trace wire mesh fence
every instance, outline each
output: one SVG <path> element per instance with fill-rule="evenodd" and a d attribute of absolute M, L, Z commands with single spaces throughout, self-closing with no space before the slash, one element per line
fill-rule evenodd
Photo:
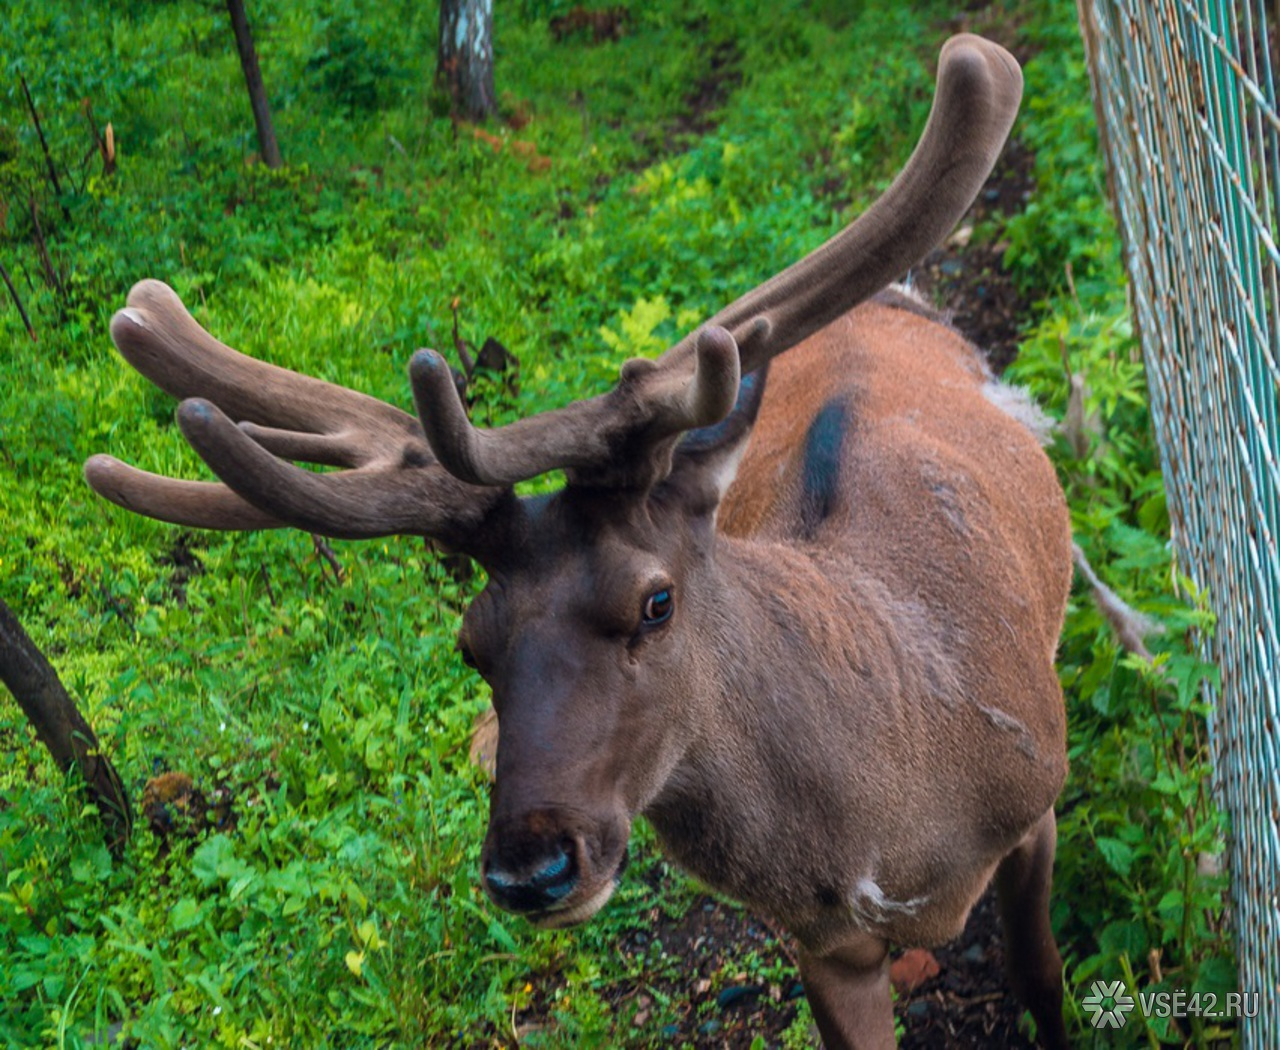
<path fill-rule="evenodd" d="M 1275 94 L 1277 0 L 1078 0 L 1113 193 L 1124 239 L 1136 327 L 1143 347 L 1177 550 L 1183 567 L 1199 586 L 1206 587 L 1219 624 L 1208 646 L 1222 673 L 1211 726 L 1219 790 L 1232 822 L 1230 857 L 1234 911 L 1239 935 L 1241 989 L 1261 993 L 1258 1017 L 1244 1020 L 1243 1046 L 1260 1048 L 1280 1046 L 1280 552 L 1280 406 L 1280 125 Z"/>

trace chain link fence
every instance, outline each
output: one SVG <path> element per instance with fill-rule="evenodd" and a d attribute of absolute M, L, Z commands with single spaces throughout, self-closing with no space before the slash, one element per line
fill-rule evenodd
<path fill-rule="evenodd" d="M 1177 551 L 1183 568 L 1208 594 L 1219 623 L 1209 646 L 1222 675 L 1211 726 L 1218 785 L 1233 826 L 1229 863 L 1240 952 L 1241 990 L 1260 993 L 1260 1013 L 1241 1030 L 1245 1048 L 1280 1046 L 1280 555 L 1276 547 L 1280 525 L 1280 250 L 1280 131 L 1274 77 L 1278 0 L 1078 0 L 1112 191 L 1124 239 L 1135 323 L 1143 348 Z"/>

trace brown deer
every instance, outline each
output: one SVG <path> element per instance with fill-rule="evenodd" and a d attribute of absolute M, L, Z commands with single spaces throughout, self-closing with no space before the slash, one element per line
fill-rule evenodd
<path fill-rule="evenodd" d="M 994 875 L 1006 933 L 1009 977 L 1049 1046 L 1065 1046 L 1060 961 L 1047 918 L 1055 840 L 1054 804 L 1066 774 L 1064 705 L 1053 662 L 1073 568 L 1067 511 L 1053 468 L 972 345 L 905 294 L 883 289 L 935 245 L 965 212 L 992 168 L 1017 111 L 1023 81 L 1015 60 L 998 46 L 966 34 L 942 48 L 934 107 L 917 150 L 887 192 L 846 231 L 722 311 L 657 360 L 628 360 L 612 392 L 488 431 L 471 427 L 444 359 L 419 350 L 409 368 L 419 419 L 364 395 L 242 356 L 207 335 L 164 284 L 140 282 L 110 326 L 115 344 L 137 369 L 178 399 L 180 429 L 223 484 L 159 478 L 98 455 L 85 466 L 93 489 L 129 510 L 186 526 L 234 530 L 289 526 L 344 538 L 419 534 L 476 559 L 490 580 L 465 615 L 458 646 L 491 687 L 500 731 L 482 880 L 494 902 L 546 928 L 582 922 L 604 905 L 621 875 L 632 819 L 644 813 L 672 858 L 707 883 L 775 919 L 798 938 L 802 981 L 829 1047 L 893 1046 L 888 945 L 935 945 L 954 937 Z M 568 483 L 553 495 L 517 497 L 512 485 L 560 467 Z M 289 460 L 347 468 L 316 474 Z"/>

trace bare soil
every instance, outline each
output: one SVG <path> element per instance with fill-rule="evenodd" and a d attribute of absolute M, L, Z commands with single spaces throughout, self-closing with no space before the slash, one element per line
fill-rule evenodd
<path fill-rule="evenodd" d="M 927 299 L 946 311 L 954 327 L 983 350 L 995 373 L 1001 374 L 1017 354 L 1020 332 L 1029 314 L 1029 304 L 1024 302 L 1003 263 L 1006 246 L 1002 241 L 981 238 L 982 231 L 1001 226 L 1000 218 L 1020 212 L 1035 191 L 1032 170 L 1035 157 L 1015 140 L 1011 139 L 984 190 L 950 239 L 927 256 L 911 275 L 913 285 Z"/>
<path fill-rule="evenodd" d="M 795 967 L 795 946 L 788 936 L 738 906 L 705 895 L 683 914 L 672 916 L 655 907 L 618 945 L 618 951 L 642 977 L 615 985 L 606 993 L 616 1015 L 615 1045 L 629 1047 L 678 1046 L 712 1050 L 748 1050 L 759 1037 L 769 1049 L 782 1046 L 783 1035 L 795 1022 L 803 994 Z M 1022 1007 L 1007 989 L 1003 973 L 1003 951 L 993 899 L 989 893 L 975 908 L 961 938 L 934 952 L 941 973 L 896 1000 L 895 1013 L 904 1030 L 900 1045 L 905 1050 L 985 1050 L 992 1047 L 1027 1050 L 1035 1046 L 1021 1030 Z M 556 1026 L 552 1017 L 559 974 L 534 979 L 531 1005 L 512 1020 L 519 1039 Z M 808 1046 L 821 1046 L 816 1030 L 809 1029 Z M 649 880 L 659 886 L 664 878 L 656 874 Z"/>

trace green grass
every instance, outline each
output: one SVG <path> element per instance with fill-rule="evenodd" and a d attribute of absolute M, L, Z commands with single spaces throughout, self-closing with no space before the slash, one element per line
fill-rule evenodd
<path fill-rule="evenodd" d="M 0 711 L 0 1044 L 78 1046 L 117 1021 L 144 1046 L 500 1045 L 535 988 L 552 988 L 554 1025 L 524 1045 L 654 1044 L 682 1006 L 659 995 L 645 1027 L 613 1012 L 611 989 L 679 976 L 670 956 L 628 962 L 615 946 L 657 906 L 678 914 L 697 889 L 664 866 L 643 827 L 629 876 L 605 913 L 582 930 L 540 934 L 488 906 L 475 880 L 488 788 L 466 761 L 467 733 L 486 693 L 452 650 L 458 615 L 468 596 L 420 544 L 407 539 L 336 545 L 346 576 L 337 583 L 303 534 L 189 535 L 203 570 L 177 586 L 169 559 L 178 532 L 106 506 L 80 480 L 83 459 L 103 450 L 155 471 L 202 475 L 172 423 L 173 403 L 130 371 L 110 348 L 106 323 L 137 278 L 169 280 L 210 330 L 232 345 L 410 407 L 404 367 L 416 346 L 449 347 L 454 297 L 465 338 L 499 337 L 522 361 L 521 397 L 492 396 L 479 415 L 496 423 L 606 389 L 626 354 L 653 351 L 831 234 L 873 197 L 906 157 L 925 119 L 949 4 L 637 4 L 618 44 L 553 43 L 546 23 L 568 3 L 498 4 L 497 78 L 505 112 L 529 123 L 490 132 L 533 144 L 551 166 L 539 172 L 512 145 L 496 151 L 447 119 L 431 89 L 436 9 L 398 0 L 250 5 L 287 169 L 274 174 L 253 163 L 252 125 L 222 5 L 194 0 L 60 4 L 13 0 L 0 27 L 0 259 L 14 275 L 41 339 L 33 345 L 7 299 L 0 303 L 0 592 L 55 663 L 134 792 L 158 769 L 180 770 L 234 799 L 235 825 L 165 842 L 142 827 L 119 862 L 101 848 L 97 820 L 39 750 L 14 704 Z M 1039 193 L 1007 231 L 1010 266 L 1041 305 L 1017 372 L 1056 413 L 1066 411 L 1060 346 L 1089 380 L 1103 432 L 1083 459 L 1057 449 L 1079 536 L 1112 585 L 1172 626 L 1160 645 L 1182 684 L 1175 688 L 1123 657 L 1083 595 L 1073 605 L 1062 656 L 1072 718 L 1074 773 L 1066 795 L 1056 908 L 1077 981 L 1144 969 L 1152 946 L 1181 986 L 1220 980 L 1229 961 L 1213 928 L 1223 886 L 1188 874 L 1186 859 L 1216 847 L 1222 831 L 1204 805 L 1200 725 L 1190 641 L 1205 619 L 1169 595 L 1166 515 L 1090 128 L 1091 112 L 1069 15 L 1007 9 L 1038 47 L 1019 133 L 1038 153 Z M 712 54 L 727 56 L 738 77 L 705 136 L 682 131 Z M 67 192 L 55 202 L 15 79 L 20 68 L 34 92 Z M 80 103 L 116 132 L 120 170 L 101 176 Z M 67 293 L 48 287 L 32 246 L 32 194 Z"/>

